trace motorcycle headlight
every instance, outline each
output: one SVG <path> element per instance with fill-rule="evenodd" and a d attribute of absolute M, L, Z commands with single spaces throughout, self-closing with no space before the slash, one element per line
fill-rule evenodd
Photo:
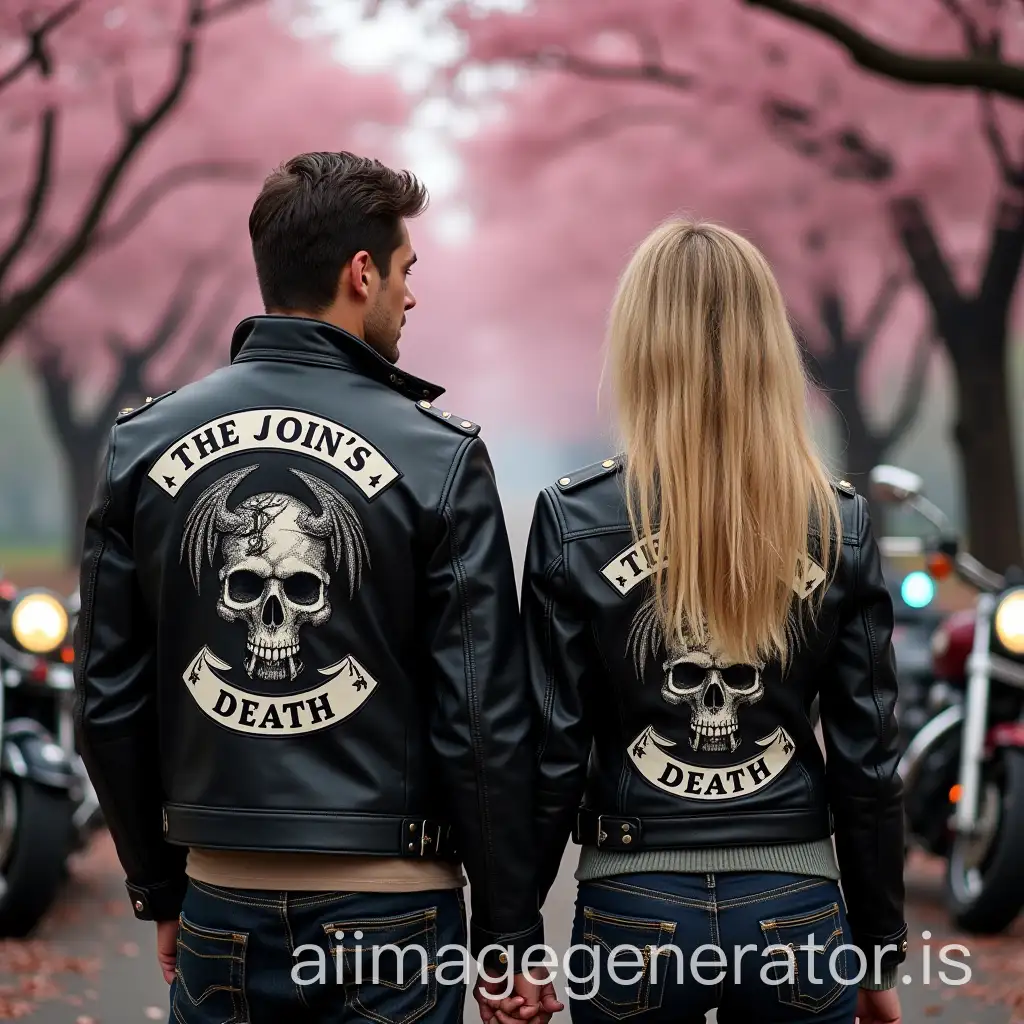
<path fill-rule="evenodd" d="M 34 654 L 47 654 L 59 647 L 66 636 L 69 626 L 68 614 L 62 602 L 52 594 L 44 592 L 34 592 L 26 595 L 16 602 L 11 614 L 11 629 L 15 640 L 23 649 Z"/>
<path fill-rule="evenodd" d="M 997 639 L 1004 649 L 1015 655 L 1024 655 L 1024 589 L 1019 589 L 1009 593 L 1002 599 L 997 607 L 994 619 L 994 628 Z"/>

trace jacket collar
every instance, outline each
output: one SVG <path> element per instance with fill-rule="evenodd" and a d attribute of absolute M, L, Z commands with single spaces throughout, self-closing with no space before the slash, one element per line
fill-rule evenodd
<path fill-rule="evenodd" d="M 446 392 L 443 387 L 401 371 L 362 340 L 342 329 L 322 321 L 308 318 L 277 315 L 259 315 L 242 320 L 233 331 L 230 350 L 230 362 L 246 361 L 274 356 L 303 362 L 303 357 L 314 357 L 315 361 L 344 368 L 379 381 L 411 399 L 433 401 Z"/>

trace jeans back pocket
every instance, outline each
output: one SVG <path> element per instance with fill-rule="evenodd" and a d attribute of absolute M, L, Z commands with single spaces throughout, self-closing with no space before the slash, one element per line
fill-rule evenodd
<path fill-rule="evenodd" d="M 624 1019 L 661 1006 L 667 971 L 657 964 L 659 949 L 671 943 L 676 929 L 676 922 L 614 914 L 585 905 L 582 910 L 584 922 L 582 942 L 593 950 L 591 972 L 581 972 L 570 962 L 574 982 L 573 991 L 581 994 L 576 998 L 592 998 L 594 1006 L 616 1019 Z M 576 950 L 572 956 L 578 965 L 581 951 Z M 576 988 L 581 982 L 586 986 L 582 989 Z"/>
<path fill-rule="evenodd" d="M 411 1024 L 432 1009 L 437 1001 L 437 907 L 431 907 L 404 914 L 381 916 L 366 916 L 325 924 L 324 928 L 330 940 L 335 959 L 335 971 L 340 984 L 344 984 L 352 1004 L 366 1019 L 381 1024 Z"/>
<path fill-rule="evenodd" d="M 201 1021 L 205 1024 L 241 1024 L 250 1020 L 245 993 L 245 962 L 248 936 L 244 933 L 198 926 L 180 914 L 177 947 L 176 980 L 172 1009 L 176 1020 L 184 1024 Z"/>
<path fill-rule="evenodd" d="M 804 1010 L 819 1011 L 834 1002 L 857 974 L 851 967 L 851 949 L 847 946 L 838 902 L 832 902 L 812 911 L 786 916 L 777 916 L 760 921 L 761 930 L 768 943 L 766 954 L 771 963 L 764 967 L 762 975 L 776 985 L 780 1003 Z"/>

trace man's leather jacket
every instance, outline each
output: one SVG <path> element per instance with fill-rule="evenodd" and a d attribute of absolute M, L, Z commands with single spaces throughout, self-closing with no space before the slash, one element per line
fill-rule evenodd
<path fill-rule="evenodd" d="M 804 637 L 784 678 L 779 665 L 728 665 L 695 645 L 666 651 L 651 611 L 652 571 L 657 559 L 656 537 L 636 545 L 627 516 L 620 459 L 611 459 L 563 478 L 539 494 L 523 579 L 523 617 L 536 706 L 541 709 L 538 834 L 546 839 L 540 876 L 543 902 L 571 831 L 574 841 L 610 850 L 784 844 L 834 837 L 854 941 L 866 952 L 868 972 L 875 972 L 875 946 L 889 946 L 879 963 L 886 970 L 905 959 L 902 787 L 897 772 L 896 675 L 892 649 L 893 613 L 865 500 L 844 482 L 837 485 L 844 533 L 830 584 L 813 559 L 794 575 L 794 624 L 803 622 Z M 811 592 L 827 586 L 817 621 L 796 617 Z M 819 693 L 826 762 L 809 719 L 810 705 Z"/>
<path fill-rule="evenodd" d="M 478 426 L 433 404 L 443 389 L 402 373 L 357 338 L 319 320 L 261 315 L 242 322 L 233 335 L 230 365 L 189 386 L 121 415 L 110 434 L 106 464 L 85 533 L 76 670 L 78 739 L 116 843 L 137 917 L 158 920 L 176 917 L 183 896 L 186 847 L 316 852 L 462 859 L 472 886 L 472 947 L 515 941 L 516 950 L 543 941 L 530 833 L 533 824 L 530 696 L 521 640 L 514 569 L 491 464 Z"/>

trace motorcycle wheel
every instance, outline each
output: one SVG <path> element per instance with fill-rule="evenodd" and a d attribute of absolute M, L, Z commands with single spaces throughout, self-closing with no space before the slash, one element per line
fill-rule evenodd
<path fill-rule="evenodd" d="M 1024 752 L 1010 749 L 983 771 L 979 815 L 980 832 L 977 836 L 954 838 L 947 863 L 947 903 L 952 920 L 962 930 L 979 934 L 998 934 L 1015 920 L 1024 904 L 1024 874 L 1020 866 L 1021 852 L 1024 848 Z"/>
<path fill-rule="evenodd" d="M 30 934 L 53 903 L 61 885 L 69 842 L 73 805 L 67 795 L 45 788 L 27 780 L 3 776 L 0 780 L 0 937 L 22 938 Z"/>

